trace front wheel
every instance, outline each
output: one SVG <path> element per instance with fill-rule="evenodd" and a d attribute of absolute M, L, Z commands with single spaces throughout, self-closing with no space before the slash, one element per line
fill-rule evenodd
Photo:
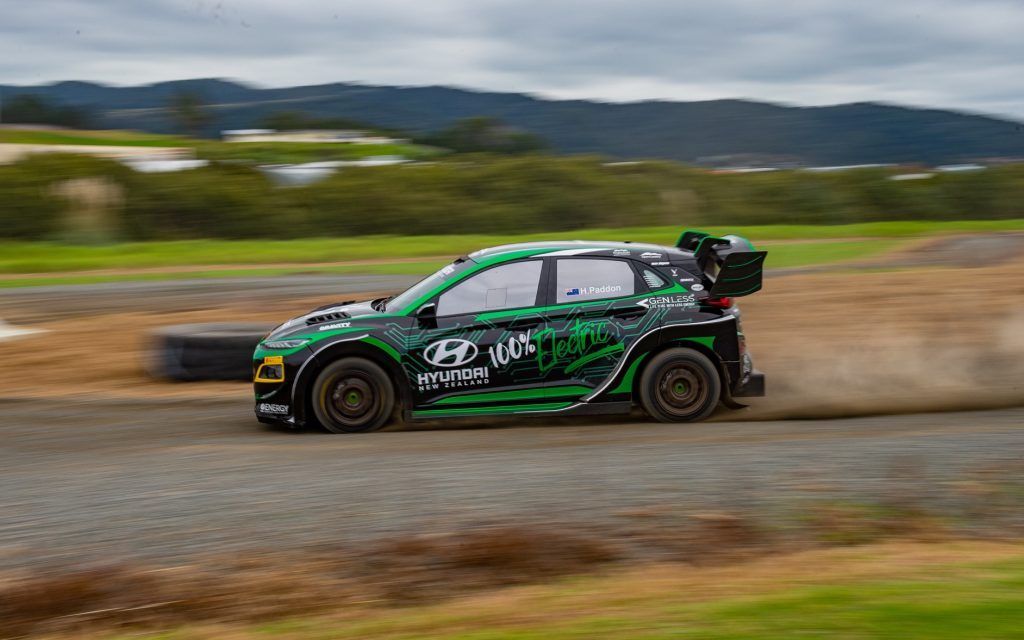
<path fill-rule="evenodd" d="M 331 362 L 317 377 L 312 390 L 313 410 L 317 419 L 324 428 L 333 433 L 350 433 L 375 431 L 386 425 L 393 412 L 395 404 L 395 394 L 393 384 L 385 371 L 375 363 L 362 358 L 350 357 Z"/>
<path fill-rule="evenodd" d="M 707 418 L 715 409 L 721 396 L 721 383 L 716 366 L 704 355 L 691 349 L 673 348 L 662 352 L 655 356 L 644 370 L 640 382 L 639 394 L 642 406 L 651 417 L 662 422 L 695 422 Z"/>

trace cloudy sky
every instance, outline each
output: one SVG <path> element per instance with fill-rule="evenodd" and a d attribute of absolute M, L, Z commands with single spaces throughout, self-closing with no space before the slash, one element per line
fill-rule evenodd
<path fill-rule="evenodd" d="M 738 97 L 799 104 L 824 104 L 868 100 L 963 109 L 1024 118 L 1024 0 L 788 0 L 776 3 L 759 0 L 366 0 L 0 0 L 0 84 L 31 84 L 72 79 L 124 85 L 194 77 L 228 77 L 270 87 L 344 81 L 407 85 L 443 84 L 559 97 L 629 101 L 649 99 L 693 100 Z"/>

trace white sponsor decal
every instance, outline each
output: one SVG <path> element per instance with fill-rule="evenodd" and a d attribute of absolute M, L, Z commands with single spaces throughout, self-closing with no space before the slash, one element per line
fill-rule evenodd
<path fill-rule="evenodd" d="M 677 277 L 678 275 L 679 269 L 677 268 L 671 268 L 670 270 L 672 277 Z"/>
<path fill-rule="evenodd" d="M 696 298 L 692 295 L 672 295 L 670 296 L 657 296 L 638 301 L 637 304 L 646 308 L 676 307 L 685 306 L 690 306 L 696 304 Z"/>
<path fill-rule="evenodd" d="M 691 284 L 690 289 L 693 291 L 704 291 L 704 287 L 701 283 L 697 283 L 692 285 Z"/>
<path fill-rule="evenodd" d="M 511 337 L 505 343 L 498 343 L 488 349 L 492 365 L 497 368 L 503 367 L 511 362 L 519 359 L 536 351 L 536 346 L 531 343 L 531 330 Z"/>
<path fill-rule="evenodd" d="M 626 249 L 616 249 L 612 252 L 614 256 L 628 256 L 630 255 L 630 251 Z"/>
<path fill-rule="evenodd" d="M 642 259 L 653 260 L 660 259 L 663 257 L 662 254 L 653 252 L 646 252 L 642 253 L 638 256 Z"/>
<path fill-rule="evenodd" d="M 602 285 L 598 286 L 580 287 L 568 290 L 565 293 L 566 296 L 577 295 L 593 295 L 610 293 L 614 293 L 622 291 L 622 285 Z"/>
<path fill-rule="evenodd" d="M 659 262 L 651 262 L 650 264 L 653 266 L 668 266 L 670 263 L 667 261 L 661 261 Z"/>
<path fill-rule="evenodd" d="M 289 405 L 266 403 L 260 403 L 258 406 L 258 411 L 262 413 L 275 414 L 289 414 Z"/>
<path fill-rule="evenodd" d="M 349 328 L 352 324 L 349 322 L 343 322 L 339 323 L 334 323 L 323 326 L 319 328 L 319 331 L 335 330 L 336 329 Z"/>
<path fill-rule="evenodd" d="M 485 367 L 471 367 L 473 368 L 452 369 L 440 371 L 417 374 L 417 382 L 420 392 L 424 391 L 482 385 L 489 383 L 489 369 Z"/>
<path fill-rule="evenodd" d="M 679 282 L 682 283 L 694 282 L 694 278 L 679 278 Z"/>
<path fill-rule="evenodd" d="M 423 354 L 424 359 L 431 364 L 442 367 L 456 367 L 461 366 L 473 360 L 478 355 L 478 349 L 476 345 L 466 340 L 458 339 L 445 339 L 433 343 L 427 346 Z"/>

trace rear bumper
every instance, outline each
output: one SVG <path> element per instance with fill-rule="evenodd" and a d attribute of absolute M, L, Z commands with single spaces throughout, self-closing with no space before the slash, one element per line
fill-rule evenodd
<path fill-rule="evenodd" d="M 731 395 L 734 397 L 761 397 L 765 395 L 765 374 L 753 368 L 743 379 Z"/>

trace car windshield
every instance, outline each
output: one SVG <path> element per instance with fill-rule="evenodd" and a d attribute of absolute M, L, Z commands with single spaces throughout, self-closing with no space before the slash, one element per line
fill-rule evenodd
<path fill-rule="evenodd" d="M 397 313 L 423 296 L 434 290 L 467 268 L 472 263 L 464 258 L 460 258 L 420 281 L 402 293 L 387 301 L 386 310 L 390 313 Z"/>

